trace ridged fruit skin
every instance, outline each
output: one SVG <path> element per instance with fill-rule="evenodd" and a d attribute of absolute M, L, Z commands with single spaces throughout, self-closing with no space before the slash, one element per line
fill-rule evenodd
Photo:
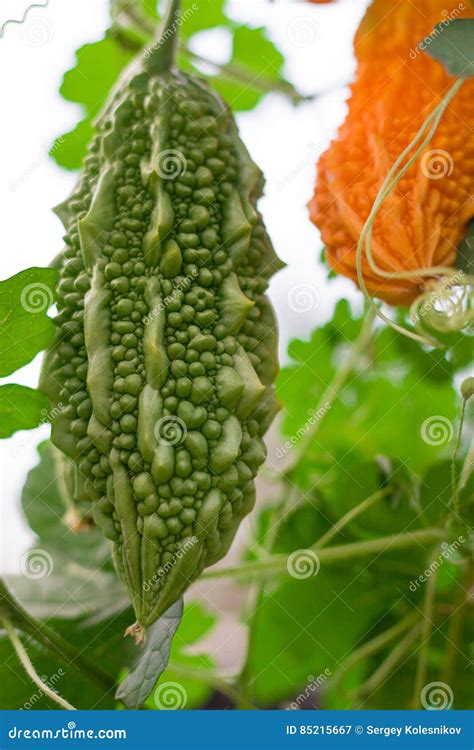
<path fill-rule="evenodd" d="M 59 411 L 52 423 L 52 441 L 64 455 L 76 501 L 84 508 L 92 503 L 94 519 L 113 543 L 115 567 L 130 591 L 139 626 L 148 627 L 177 600 L 202 570 L 225 555 L 241 521 L 255 503 L 254 479 L 266 453 L 262 438 L 277 409 L 272 385 L 277 372 L 277 332 L 274 314 L 265 293 L 270 276 L 281 267 L 255 205 L 263 187 L 262 174 L 249 157 L 226 105 L 201 81 L 172 70 L 157 76 L 135 66 L 121 81 L 97 125 L 81 177 L 71 197 L 56 209 L 67 229 L 66 248 L 56 263 L 60 270 L 57 334 L 44 362 L 40 385 Z"/>
<path fill-rule="evenodd" d="M 320 158 L 315 193 L 309 205 L 311 219 L 320 230 L 328 262 L 335 271 L 357 281 L 356 254 L 358 239 L 382 183 L 394 162 L 414 138 L 424 121 L 456 80 L 447 73 L 441 63 L 429 56 L 418 44 L 428 36 L 424 49 L 429 49 L 429 36 L 439 22 L 449 23 L 451 18 L 474 17 L 474 11 L 469 5 L 445 0 L 373 0 L 356 34 L 355 47 L 358 67 L 349 102 L 349 111 L 336 139 Z M 474 113 L 474 81 L 466 81 L 448 106 L 434 135 L 423 154 L 410 168 L 383 204 L 375 220 L 372 246 L 375 263 L 385 271 L 390 272 L 455 265 L 457 247 L 465 235 L 467 223 L 474 214 L 474 138 L 472 132 Z M 364 280 L 371 294 L 393 305 L 407 305 L 425 291 L 425 280 L 419 277 L 405 280 L 383 278 L 375 273 L 363 259 Z"/>

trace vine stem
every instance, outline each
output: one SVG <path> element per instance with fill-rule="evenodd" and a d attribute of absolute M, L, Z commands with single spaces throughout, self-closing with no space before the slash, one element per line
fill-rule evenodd
<path fill-rule="evenodd" d="M 388 550 L 403 549 L 415 545 L 440 541 L 446 534 L 444 529 L 432 528 L 410 533 L 398 534 L 365 541 L 333 546 L 328 548 L 320 549 L 316 546 L 309 548 L 318 556 L 320 563 L 340 562 L 372 554 L 382 553 Z M 244 562 L 232 567 L 215 569 L 203 574 L 200 579 L 207 579 L 223 577 L 242 577 L 256 575 L 265 575 L 271 572 L 276 573 L 281 573 L 287 570 L 288 555 L 278 554 L 256 562 Z"/>
<path fill-rule="evenodd" d="M 469 591 L 474 581 L 474 565 L 470 564 L 467 569 L 465 576 L 461 582 L 459 596 L 458 595 L 455 609 L 449 620 L 447 637 L 449 643 L 445 657 L 445 661 L 443 673 L 443 681 L 450 686 L 455 675 L 456 659 L 459 650 L 458 643 L 462 635 L 464 618 L 467 613 L 469 602 Z"/>
<path fill-rule="evenodd" d="M 387 487 L 375 492 L 356 506 L 352 508 L 343 516 L 324 534 L 320 538 L 315 544 L 314 546 L 319 549 L 325 546 L 352 520 L 372 506 L 381 499 L 389 494 L 392 488 L 391 487 Z"/>
<path fill-rule="evenodd" d="M 249 684 L 251 675 L 251 658 L 257 631 L 257 626 L 259 614 L 263 599 L 267 578 L 265 575 L 258 584 L 254 600 L 253 610 L 248 622 L 248 639 L 244 663 L 239 678 L 240 689 L 246 701 L 248 698 L 250 688 Z M 266 531 L 263 542 L 264 553 L 266 557 L 271 556 L 271 550 L 276 539 L 279 527 L 286 515 L 288 508 L 293 508 L 297 499 L 299 494 L 298 490 L 295 486 L 291 486 L 287 498 L 276 511 L 276 517 L 272 522 L 270 528 Z"/>
<path fill-rule="evenodd" d="M 279 92 L 289 97 L 293 104 L 314 100 L 315 96 L 306 96 L 301 94 L 285 81 L 272 81 L 261 76 L 257 78 L 248 73 L 242 68 L 230 63 L 217 63 L 191 50 L 185 42 L 181 42 L 179 46 L 180 51 L 190 60 L 210 66 L 228 77 L 245 85 L 250 86 L 265 93 Z M 130 20 L 132 27 L 147 37 L 152 37 L 155 32 L 153 25 L 132 7 L 125 12 L 125 16 Z M 119 42 L 128 48 L 138 52 L 143 47 L 140 43 L 127 35 L 127 29 L 117 26 L 111 31 Z"/>
<path fill-rule="evenodd" d="M 451 461 L 451 480 L 452 504 L 454 513 L 458 513 L 459 507 L 459 487 L 456 476 L 456 463 L 457 457 L 461 443 L 464 421 L 465 417 L 467 400 L 463 398 L 461 407 L 461 411 L 459 425 L 457 433 L 456 440 Z"/>
<path fill-rule="evenodd" d="M 437 569 L 429 579 L 426 586 L 423 610 L 423 619 L 420 636 L 421 643 L 418 656 L 413 699 L 413 709 L 419 709 L 421 706 L 421 693 L 423 688 L 426 683 L 428 664 L 429 643 L 433 625 L 434 607 L 435 594 L 437 575 Z M 438 544 L 432 555 L 430 562 L 430 569 L 440 553 L 440 548 Z"/>
<path fill-rule="evenodd" d="M 412 612 L 394 625 L 365 643 L 359 648 L 353 651 L 330 680 L 334 687 L 338 686 L 348 670 L 358 663 L 378 652 L 384 648 L 389 643 L 400 635 L 406 630 L 413 626 L 418 618 L 418 613 Z"/>
<path fill-rule="evenodd" d="M 325 415 L 327 414 L 338 397 L 347 380 L 355 367 L 361 354 L 365 351 L 372 337 L 373 331 L 373 325 L 376 315 L 375 310 L 369 310 L 366 316 L 358 337 L 354 343 L 347 358 L 337 370 L 332 380 L 323 392 L 320 398 L 316 409 L 316 413 L 324 409 L 323 416 L 311 425 L 301 440 L 293 455 L 283 468 L 281 473 L 290 474 L 298 465 L 318 431 Z"/>
<path fill-rule="evenodd" d="M 248 697 L 249 683 L 251 671 L 250 659 L 255 638 L 258 615 L 262 602 L 266 581 L 265 575 L 258 586 L 255 598 L 255 605 L 249 623 L 249 635 L 246 656 L 240 677 L 241 690 Z M 324 546 L 343 528 L 354 518 L 366 510 L 389 492 L 391 488 L 385 488 L 374 493 L 348 512 L 325 534 L 315 543 L 314 547 L 320 549 Z M 265 552 L 269 552 L 275 540 L 280 524 L 286 515 L 287 509 L 294 506 L 294 499 L 297 494 L 296 488 L 292 487 L 287 501 L 282 504 L 275 522 L 273 522 L 264 539 Z"/>
<path fill-rule="evenodd" d="M 49 651 L 54 654 L 64 663 L 65 661 L 91 678 L 101 687 L 109 691 L 114 688 L 115 682 L 108 674 L 100 669 L 94 662 L 84 655 L 71 643 L 63 638 L 45 624 L 40 622 L 31 616 L 14 598 L 8 589 L 4 580 L 0 577 L 0 619 L 10 621 L 15 627 L 41 644 Z"/>
<path fill-rule="evenodd" d="M 461 473 L 459 483 L 459 488 L 462 489 L 466 486 L 467 482 L 474 467 L 474 438 L 473 438 L 464 463 Z"/>
<path fill-rule="evenodd" d="M 230 63 L 216 63 L 192 51 L 187 44 L 181 42 L 181 50 L 189 57 L 200 63 L 211 66 L 218 70 L 222 73 L 248 86 L 259 89 L 266 93 L 280 92 L 288 96 L 295 105 L 305 101 L 311 101 L 312 97 L 300 94 L 289 84 L 282 81 L 272 81 L 260 76 L 256 78 L 252 74 L 248 73 L 242 68 Z"/>
<path fill-rule="evenodd" d="M 421 628 L 421 624 L 417 622 L 382 662 L 369 678 L 354 694 L 354 700 L 361 702 L 365 697 L 370 695 L 392 675 L 393 671 L 416 641 L 419 636 Z M 357 708 L 361 708 L 360 704 Z"/>
<path fill-rule="evenodd" d="M 42 692 L 45 695 L 64 709 L 69 710 L 76 710 L 74 706 L 51 689 L 41 678 L 36 671 L 34 667 L 10 620 L 3 618 L 2 623 L 21 663 L 25 671 L 33 682 Z"/>
<path fill-rule="evenodd" d="M 415 161 L 430 141 L 437 128 L 444 111 L 463 83 L 465 79 L 461 78 L 456 81 L 439 104 L 430 114 L 423 124 L 415 137 L 394 163 L 383 183 L 378 193 L 369 215 L 360 234 L 357 250 L 356 259 L 358 283 L 367 301 L 377 315 L 381 319 L 393 329 L 405 336 L 424 344 L 439 347 L 439 343 L 408 330 L 393 321 L 381 312 L 369 293 L 364 280 L 362 265 L 362 257 L 365 248 L 369 264 L 373 271 L 383 278 L 409 278 L 431 275 L 435 273 L 451 273 L 452 269 L 441 268 L 419 269 L 413 271 L 396 273 L 386 272 L 378 267 L 373 260 L 371 250 L 372 229 L 377 214 L 382 204 L 398 183 L 401 178 Z M 431 124 L 427 135 L 411 157 L 395 178 L 394 176 L 398 168 L 424 135 Z"/>

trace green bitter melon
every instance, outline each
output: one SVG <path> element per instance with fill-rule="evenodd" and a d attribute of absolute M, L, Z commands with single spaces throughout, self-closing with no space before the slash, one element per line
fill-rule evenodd
<path fill-rule="evenodd" d="M 262 438 L 277 409 L 272 387 L 277 371 L 277 329 L 272 309 L 265 293 L 270 277 L 280 266 L 255 204 L 263 189 L 263 177 L 244 147 L 228 108 L 203 80 L 180 73 L 172 63 L 175 35 L 168 33 L 178 5 L 173 1 L 159 40 L 126 71 L 99 120 L 79 181 L 71 197 L 56 209 L 67 230 L 66 246 L 57 263 L 59 270 L 57 333 L 44 361 L 40 384 L 56 408 L 51 439 L 65 457 L 76 503 L 92 505 L 94 520 L 113 543 L 115 567 L 129 589 L 138 622 L 131 630 L 137 637 L 177 600 L 202 570 L 224 556 L 243 517 L 252 509 L 255 497 L 254 478 L 266 455 Z"/>

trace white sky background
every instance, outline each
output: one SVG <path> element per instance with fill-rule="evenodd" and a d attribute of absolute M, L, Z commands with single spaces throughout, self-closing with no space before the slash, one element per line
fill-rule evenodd
<path fill-rule="evenodd" d="M 320 265 L 321 242 L 307 215 L 306 204 L 312 194 L 317 156 L 325 149 L 345 114 L 346 84 L 354 73 L 352 39 L 368 0 L 344 0 L 329 6 L 282 0 L 229 0 L 228 9 L 234 19 L 257 26 L 265 25 L 271 38 L 277 43 L 287 58 L 286 76 L 305 94 L 329 92 L 295 109 L 284 97 L 271 94 L 252 112 L 237 116 L 242 138 L 266 176 L 266 191 L 259 205 L 278 255 L 289 265 L 273 280 L 270 292 L 279 319 L 282 357 L 291 336 L 306 337 L 330 316 L 335 299 L 345 296 L 358 300 L 351 283 L 341 279 L 327 286 L 325 269 Z M 77 175 L 59 169 L 46 154 L 56 136 L 73 128 L 81 115 L 79 106 L 63 101 L 58 92 L 63 73 L 74 64 L 74 51 L 84 43 L 99 40 L 109 23 L 107 0 L 50 0 L 47 9 L 32 8 L 23 25 L 8 25 L 0 42 L 0 93 L 2 108 L 0 123 L 0 226 L 1 256 L 0 279 L 8 277 L 31 265 L 46 266 L 62 247 L 63 227 L 50 208 L 62 201 L 71 191 Z M 0 510 L 0 572 L 17 571 L 22 553 L 32 541 L 21 515 L 18 501 L 26 473 L 37 462 L 36 445 L 49 434 L 48 426 L 22 433 L 0 442 L 1 489 Z M 221 60 L 227 49 L 226 36 L 203 33 L 194 50 L 205 56 Z M 41 357 L 3 382 L 17 382 L 34 387 L 37 381 Z M 0 14 L 7 6 L 23 0 L 0 0 Z"/>

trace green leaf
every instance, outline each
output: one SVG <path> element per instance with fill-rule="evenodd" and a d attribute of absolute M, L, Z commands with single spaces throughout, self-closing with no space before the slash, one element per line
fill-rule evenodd
<path fill-rule="evenodd" d="M 76 53 L 76 65 L 64 75 L 60 93 L 65 99 L 82 105 L 85 116 L 74 129 L 60 138 L 51 151 L 51 155 L 59 165 L 69 169 L 79 169 L 93 131 L 92 121 L 103 107 L 110 92 L 121 72 L 134 55 L 130 50 L 124 50 L 114 38 L 106 37 L 99 41 L 83 45 Z"/>
<path fill-rule="evenodd" d="M 119 614 L 128 607 L 128 598 L 124 589 L 118 578 L 114 575 L 97 570 L 93 571 L 80 568 L 68 562 L 59 566 L 54 558 L 50 557 L 45 549 L 34 548 L 22 556 L 22 575 L 5 577 L 10 589 L 17 600 L 24 604 L 30 614 L 37 619 L 46 621 L 52 618 L 64 620 L 84 620 L 90 618 L 96 621 L 98 616 L 109 617 Z"/>
<path fill-rule="evenodd" d="M 217 74 L 205 76 L 209 83 L 224 99 L 234 111 L 248 111 L 254 109 L 265 94 L 271 91 L 278 91 L 287 95 L 294 101 L 299 101 L 301 97 L 294 87 L 283 77 L 282 72 L 285 58 L 267 37 L 265 29 L 261 28 L 251 28 L 244 25 L 239 26 L 227 20 L 227 27 L 231 31 L 233 39 L 231 56 L 228 62 L 221 66 Z M 198 69 L 197 74 L 203 75 Z"/>
<path fill-rule="evenodd" d="M 453 506 L 452 501 L 452 494 L 451 459 L 434 463 L 429 467 L 422 479 L 420 489 L 420 504 L 426 525 L 435 526 L 442 526 L 445 522 L 448 515 L 452 513 Z M 469 516 L 472 512 L 474 501 L 474 476 L 472 472 L 466 484 L 459 492 L 459 510 L 452 523 L 463 524 L 462 518 L 466 515 L 466 521 L 469 527 Z M 462 464 L 458 464 L 456 473 L 458 478 Z M 464 530 L 469 536 L 469 528 Z"/>
<path fill-rule="evenodd" d="M 391 492 L 378 500 L 349 523 L 344 529 L 339 539 L 335 539 L 335 544 L 348 542 L 347 534 L 359 539 L 393 535 L 398 532 L 402 533 L 407 529 L 413 530 L 420 527 L 419 507 L 415 506 L 415 490 L 410 485 L 410 478 L 401 466 L 391 467 L 386 474 L 383 469 L 386 461 L 380 459 L 376 461 L 364 461 L 345 465 L 346 471 L 339 473 L 328 494 L 327 511 L 335 522 L 374 493 L 389 487 L 394 487 Z"/>
<path fill-rule="evenodd" d="M 284 57 L 269 39 L 264 28 L 253 28 L 243 25 L 235 29 L 233 37 L 233 47 L 231 63 L 254 74 L 257 81 L 260 77 L 274 81 L 282 80 L 281 74 L 284 63 Z"/>
<path fill-rule="evenodd" d="M 141 709 L 153 689 L 158 678 L 165 668 L 168 662 L 172 639 L 181 620 L 183 602 L 179 600 L 169 608 L 167 612 L 161 617 L 147 630 L 146 643 L 136 663 L 117 690 L 116 697 L 124 703 L 128 709 Z"/>
<path fill-rule="evenodd" d="M 187 39 L 197 32 L 220 26 L 228 25 L 229 21 L 224 12 L 225 0 L 199 0 L 199 4 L 194 0 L 182 0 L 182 5 L 180 31 L 181 36 Z"/>
<path fill-rule="evenodd" d="M 374 459 L 381 454 L 417 473 L 424 472 L 430 463 L 451 453 L 453 428 L 459 406 L 459 397 L 450 378 L 432 378 L 420 376 L 420 372 L 429 368 L 430 357 L 419 356 L 417 368 L 400 356 L 399 335 L 383 329 L 377 333 L 340 394 L 331 407 L 318 413 L 317 407 L 324 391 L 329 387 L 340 365 L 348 355 L 361 327 L 362 318 L 353 318 L 346 302 L 342 301 L 335 308 L 333 320 L 315 331 L 308 342 L 292 341 L 288 351 L 294 362 L 281 370 L 277 383 L 277 388 L 284 414 L 283 430 L 290 446 L 287 453 L 297 450 L 303 436 L 316 424 L 316 433 L 302 459 L 295 477 L 302 488 L 313 486 L 318 477 L 326 484 L 330 484 L 335 474 L 356 461 Z M 430 439 L 430 427 L 438 421 L 446 425 L 446 435 L 439 440 Z"/>
<path fill-rule="evenodd" d="M 205 673 L 211 670 L 214 665 L 212 658 L 206 653 L 194 653 L 199 647 L 199 643 L 213 628 L 216 620 L 215 616 L 205 610 L 198 601 L 191 601 L 185 605 L 182 621 L 173 639 L 170 652 L 169 665 L 160 677 L 156 689 L 150 697 L 146 704 L 148 708 L 155 709 L 160 707 L 157 703 L 163 701 L 162 686 L 176 685 L 175 694 L 180 696 L 185 708 L 189 709 L 202 707 L 210 697 L 212 689 L 206 681 Z M 193 653 L 189 653 L 192 648 Z"/>
<path fill-rule="evenodd" d="M 286 580 L 275 590 L 265 595 L 258 611 L 255 634 L 252 644 L 249 664 L 253 677 L 250 683 L 251 696 L 260 704 L 266 705 L 294 697 L 297 691 L 312 680 L 311 676 L 334 672 L 340 659 L 351 650 L 368 627 L 372 617 L 383 608 L 384 604 L 371 576 L 352 573 L 327 567 L 321 569 L 316 576 L 301 580 Z"/>
<path fill-rule="evenodd" d="M 451 75 L 467 77 L 474 76 L 474 18 L 458 18 L 439 24 L 429 37 L 430 41 L 429 46 L 424 44 L 423 49 L 431 56 L 442 63 Z"/>
<path fill-rule="evenodd" d="M 146 16 L 147 16 L 155 22 L 157 22 L 159 17 L 157 9 L 157 0 L 140 0 L 140 4 L 142 9 Z"/>
<path fill-rule="evenodd" d="M 58 164 L 68 169 L 79 169 L 93 133 L 93 121 L 101 109 L 124 67 L 153 38 L 152 29 L 157 26 L 156 3 L 152 0 L 141 0 L 136 12 L 130 14 L 128 5 L 117 2 L 112 14 L 115 22 L 102 40 L 85 45 L 78 50 L 76 66 L 65 74 L 60 91 L 65 99 L 80 104 L 85 115 L 74 129 L 57 139 L 50 153 Z M 267 91 L 279 90 L 296 102 L 301 100 L 300 94 L 282 75 L 284 59 L 273 43 L 267 38 L 264 29 L 253 29 L 230 20 L 224 13 L 224 0 L 203 0 L 198 4 L 192 0 L 183 0 L 179 34 L 183 41 L 189 44 L 196 33 L 218 28 L 227 29 L 233 36 L 233 51 L 228 66 L 219 67 L 217 74 L 204 76 L 231 106 L 234 111 L 246 111 L 254 108 Z M 180 67 L 185 71 L 203 77 L 197 58 L 188 51 L 180 54 Z"/>
<path fill-rule="evenodd" d="M 66 566 L 80 566 L 86 576 L 86 569 L 94 569 L 98 567 L 112 571 L 110 545 L 100 530 L 87 521 L 81 523 L 77 507 L 73 504 L 64 481 L 63 466 L 59 452 L 47 441 L 38 446 L 39 462 L 28 474 L 22 493 L 22 503 L 23 511 L 30 527 L 37 537 L 33 548 L 39 548 L 51 557 L 55 572 L 59 572 Z"/>
<path fill-rule="evenodd" d="M 83 596 L 84 611 L 80 617 L 65 618 L 50 614 L 47 618 L 47 625 L 71 643 L 75 644 L 79 651 L 98 664 L 104 672 L 110 676 L 111 690 L 97 684 L 88 673 L 82 670 L 66 656 L 61 657 L 38 644 L 34 636 L 20 636 L 37 672 L 56 690 L 76 708 L 85 710 L 112 709 L 116 707 L 112 686 L 117 681 L 123 665 L 131 661 L 137 650 L 130 638 L 123 638 L 125 629 L 133 620 L 133 613 L 129 607 L 110 612 L 107 597 L 103 608 L 98 601 L 93 615 L 89 615 L 89 608 Z M 30 709 L 43 710 L 57 708 L 56 704 L 44 696 L 40 690 L 33 685 L 25 673 L 5 633 L 0 632 L 0 662 L 2 666 L 1 701 L 3 710 Z M 33 582 L 38 590 L 34 593 L 31 585 L 32 609 L 38 612 L 51 610 L 53 603 L 59 599 L 60 590 L 55 595 L 46 577 Z M 9 583 L 16 592 L 20 591 L 25 582 L 9 577 Z M 76 593 L 80 596 L 80 583 L 78 577 Z M 26 610 L 30 611 L 30 605 L 25 601 Z"/>
<path fill-rule="evenodd" d="M 54 292 L 58 274 L 55 269 L 34 267 L 25 270 L 8 279 L 0 282 L 0 377 L 5 377 L 29 362 L 43 349 L 49 344 L 55 330 L 53 322 L 47 315 L 48 310 L 54 301 Z"/>
<path fill-rule="evenodd" d="M 22 430 L 32 429 L 38 426 L 44 418 L 44 415 L 48 413 L 49 405 L 48 399 L 41 392 L 21 385 L 10 384 L 0 386 L 0 438 L 6 438 L 11 436 L 15 431 Z"/>
<path fill-rule="evenodd" d="M 75 170 L 80 168 L 84 157 L 87 151 L 87 147 L 92 137 L 94 130 L 90 116 L 79 122 L 73 130 L 59 137 L 56 141 L 50 153 L 58 165 L 70 170 Z"/>

